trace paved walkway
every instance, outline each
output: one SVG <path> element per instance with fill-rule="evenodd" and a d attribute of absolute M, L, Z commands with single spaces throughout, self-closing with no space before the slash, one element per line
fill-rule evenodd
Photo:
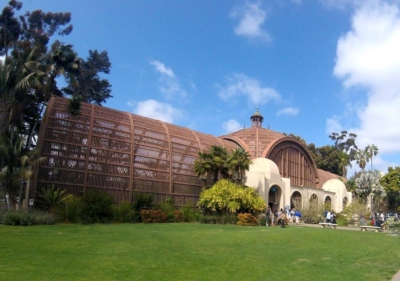
<path fill-rule="evenodd" d="M 307 224 L 301 223 L 299 224 L 289 224 L 289 226 L 299 226 L 297 227 L 303 226 L 307 227 L 322 228 L 320 225 L 316 224 Z M 336 229 L 346 230 L 355 231 L 360 231 L 360 228 L 358 227 L 349 227 L 351 226 L 345 227 L 341 226 L 337 226 Z M 393 277 L 391 280 L 392 281 L 400 281 L 400 269 Z"/>

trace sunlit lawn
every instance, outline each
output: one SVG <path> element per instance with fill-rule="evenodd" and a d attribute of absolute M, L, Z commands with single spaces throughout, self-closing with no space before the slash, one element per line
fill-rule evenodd
<path fill-rule="evenodd" d="M 14 227 L 0 225 L 0 280 L 243 280 L 389 280 L 400 268 L 400 239 L 383 233 L 338 230 L 306 227 L 273 228 L 261 227 L 243 227 L 231 225 L 207 225 L 206 224 L 143 224 L 99 225 L 69 225 Z"/>

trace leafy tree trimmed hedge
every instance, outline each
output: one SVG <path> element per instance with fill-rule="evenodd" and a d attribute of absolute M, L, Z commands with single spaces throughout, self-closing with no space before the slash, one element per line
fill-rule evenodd
<path fill-rule="evenodd" d="M 219 181 L 210 188 L 205 190 L 200 194 L 200 198 L 197 206 L 206 208 L 212 211 L 216 211 L 220 213 L 237 212 L 261 212 L 265 210 L 266 204 L 264 200 L 256 192 L 253 188 L 238 185 L 226 179 L 224 179 Z"/>

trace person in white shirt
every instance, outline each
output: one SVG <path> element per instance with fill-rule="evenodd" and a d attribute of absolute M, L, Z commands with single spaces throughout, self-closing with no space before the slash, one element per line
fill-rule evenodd
<path fill-rule="evenodd" d="M 331 223 L 331 213 L 329 210 L 326 217 L 326 222 L 329 223 Z"/>

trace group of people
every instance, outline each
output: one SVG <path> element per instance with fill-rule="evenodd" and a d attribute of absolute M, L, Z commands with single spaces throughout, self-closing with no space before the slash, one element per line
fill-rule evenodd
<path fill-rule="evenodd" d="M 380 212 L 374 212 L 376 213 L 371 213 L 370 217 L 371 223 L 372 226 L 376 226 L 381 227 L 385 222 L 388 218 L 388 217 L 384 212 L 378 213 Z M 361 226 L 361 223 L 360 224 Z"/>
<path fill-rule="evenodd" d="M 336 224 L 336 216 L 333 211 L 334 210 L 331 210 L 325 209 L 324 214 L 324 222 L 329 223 L 331 223 Z"/>
<path fill-rule="evenodd" d="M 266 211 L 266 226 L 270 226 L 274 227 L 275 225 L 279 226 L 282 228 L 286 227 L 285 226 L 285 219 L 287 218 L 289 221 L 289 223 L 294 224 L 294 223 L 298 224 L 299 223 L 301 218 L 301 214 L 299 210 L 295 210 L 294 208 L 291 210 L 288 209 L 284 211 L 282 208 L 278 210 L 272 210 L 269 206 Z"/>

